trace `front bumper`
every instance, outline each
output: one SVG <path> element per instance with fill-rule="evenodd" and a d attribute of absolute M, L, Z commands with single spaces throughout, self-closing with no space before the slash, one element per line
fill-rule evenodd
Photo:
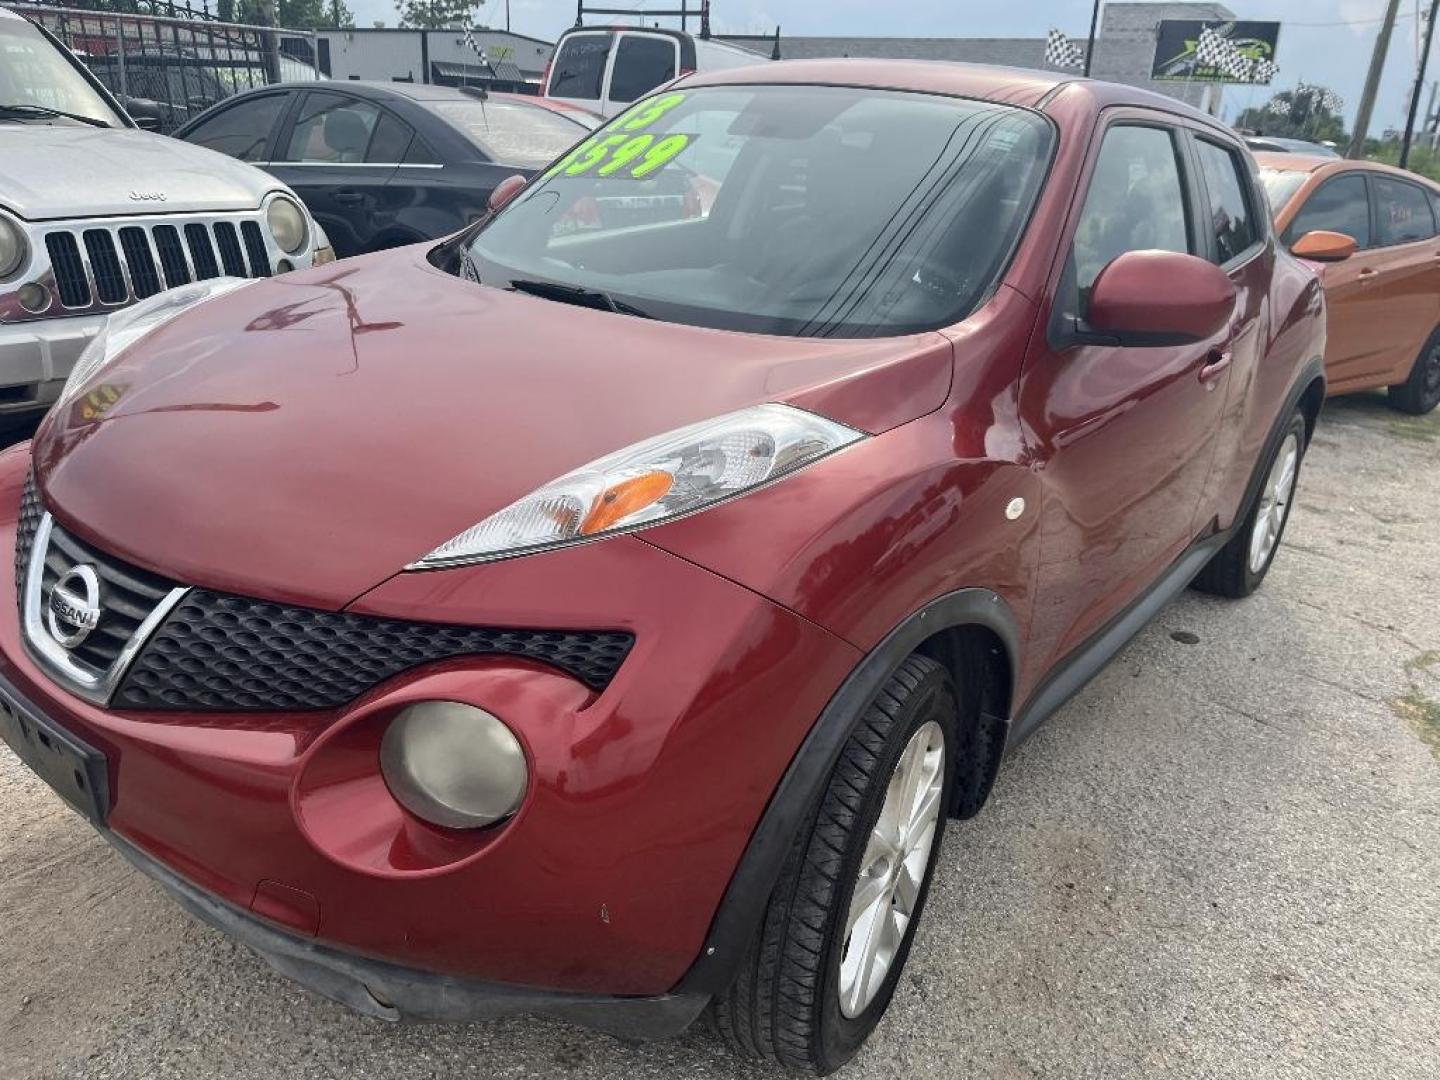
<path fill-rule="evenodd" d="M 610 628 L 631 631 L 636 643 L 612 681 L 598 693 L 558 670 L 521 658 L 489 656 L 438 661 L 399 673 L 340 708 L 289 712 L 171 712 L 100 708 L 64 692 L 35 665 L 23 645 L 14 605 L 0 605 L 0 678 L 54 724 L 105 755 L 109 796 L 102 826 L 130 852 L 138 852 L 201 915 L 252 943 L 285 972 L 361 1010 L 450 1019 L 540 1010 L 617 1031 L 672 1030 L 704 1003 L 673 992 L 699 957 L 734 951 L 710 937 L 717 911 L 761 814 L 814 719 L 857 660 L 854 648 L 766 599 L 631 536 L 531 558 L 460 570 L 398 576 L 349 606 L 349 612 L 467 625 Z M 525 745 L 533 783 L 519 814 L 498 830 L 462 834 L 428 827 L 401 812 L 378 775 L 378 736 L 399 708 L 426 699 L 459 700 L 504 717 Z M 21 447 L 0 457 L 0 551 L 11 545 L 30 455 Z M 635 998 L 650 1003 L 663 1019 L 628 1020 Z"/>
<path fill-rule="evenodd" d="M 105 314 L 50 319 L 16 324 L 0 323 L 0 415 L 31 412 L 48 408 L 57 398 L 79 355 L 105 323 Z"/>
<path fill-rule="evenodd" d="M 307 988 L 364 1015 L 388 1021 L 409 1020 L 465 1022 L 519 1015 L 551 1016 L 627 1039 L 667 1038 L 680 1034 L 699 1016 L 709 999 L 699 994 L 669 994 L 646 997 L 622 997 L 545 991 L 455 978 L 375 960 L 331 948 L 284 931 L 197 888 L 113 832 L 101 828 L 101 835 L 131 864 L 157 882 L 190 914 L 254 950 L 280 973 Z"/>

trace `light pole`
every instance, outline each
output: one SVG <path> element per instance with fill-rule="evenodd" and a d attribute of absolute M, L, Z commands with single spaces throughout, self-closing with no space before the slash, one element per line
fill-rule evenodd
<path fill-rule="evenodd" d="M 1089 77 L 1091 73 L 1091 68 L 1095 47 L 1095 42 L 1101 7 L 1101 0 L 1095 0 L 1092 12 L 1092 16 L 1084 67 L 1084 76 Z"/>
<path fill-rule="evenodd" d="M 1432 0 L 1422 53 L 1410 104 L 1399 162 L 1401 169 L 1408 166 L 1420 96 L 1423 90 L 1424 80 L 1433 38 L 1437 13 L 1440 13 L 1440 0 Z"/>

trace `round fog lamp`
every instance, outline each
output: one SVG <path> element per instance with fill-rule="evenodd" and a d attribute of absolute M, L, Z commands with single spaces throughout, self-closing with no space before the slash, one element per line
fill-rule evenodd
<path fill-rule="evenodd" d="M 294 254 L 300 251 L 306 243 L 308 231 L 305 213 L 297 203 L 287 197 L 279 196 L 270 202 L 267 212 L 267 220 L 270 231 L 278 246 L 286 253 Z"/>
<path fill-rule="evenodd" d="M 17 293 L 18 299 L 23 309 L 32 314 L 37 314 L 46 310 L 50 303 L 50 295 L 45 286 L 35 282 L 30 282 L 20 287 Z"/>
<path fill-rule="evenodd" d="M 382 740 L 381 767 L 388 788 L 402 806 L 425 821 L 444 827 L 466 829 L 492 825 L 515 813 L 522 801 L 528 785 L 528 770 L 522 746 L 504 723 L 485 710 L 455 702 L 431 701 L 406 707 L 391 723 Z"/>

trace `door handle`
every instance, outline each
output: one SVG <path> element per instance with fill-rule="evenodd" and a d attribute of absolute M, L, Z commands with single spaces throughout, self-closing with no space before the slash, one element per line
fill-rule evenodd
<path fill-rule="evenodd" d="M 1199 372 L 1199 380 L 1206 386 L 1207 390 L 1214 390 L 1218 383 L 1219 378 L 1229 369 L 1233 362 L 1233 352 L 1230 348 L 1212 350 L 1208 356 L 1206 362 Z"/>
<path fill-rule="evenodd" d="M 1373 284 L 1378 276 L 1378 272 L 1374 269 L 1370 267 L 1364 267 L 1358 273 L 1358 279 L 1361 284 L 1366 285 Z"/>
<path fill-rule="evenodd" d="M 363 198 L 363 194 L 357 191 L 345 189 L 335 192 L 333 198 L 337 203 L 348 204 L 359 203 Z"/>

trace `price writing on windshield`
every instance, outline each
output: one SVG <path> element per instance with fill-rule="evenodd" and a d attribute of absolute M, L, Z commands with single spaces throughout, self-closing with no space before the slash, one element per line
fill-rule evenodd
<path fill-rule="evenodd" d="M 617 120 L 608 134 L 586 140 L 555 164 L 546 174 L 546 179 L 559 175 L 574 177 L 593 173 L 600 177 L 626 177 L 644 179 L 662 168 L 687 148 L 697 136 L 679 133 L 660 136 L 643 131 L 685 100 L 685 94 L 675 93 L 645 102 Z"/>

